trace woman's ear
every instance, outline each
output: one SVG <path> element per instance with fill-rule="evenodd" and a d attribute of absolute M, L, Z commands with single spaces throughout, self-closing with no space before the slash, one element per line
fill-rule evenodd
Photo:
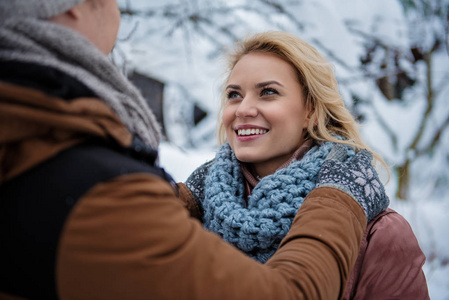
<path fill-rule="evenodd" d="M 313 126 L 315 126 L 319 123 L 315 114 L 315 110 L 312 104 L 310 103 L 309 102 L 306 106 L 306 108 L 307 114 L 305 119 L 304 128 L 308 128 L 310 122 L 313 122 Z"/>

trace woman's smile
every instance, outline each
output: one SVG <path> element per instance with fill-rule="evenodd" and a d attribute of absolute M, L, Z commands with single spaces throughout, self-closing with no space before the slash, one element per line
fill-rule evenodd
<path fill-rule="evenodd" d="M 256 139 L 258 139 L 264 136 L 269 130 L 265 128 L 259 126 L 248 124 L 244 124 L 246 125 L 239 125 L 234 127 L 234 131 L 237 136 L 237 141 L 242 142 L 252 141 Z"/>
<path fill-rule="evenodd" d="M 260 175 L 272 172 L 290 158 L 303 142 L 304 137 L 308 123 L 309 110 L 306 110 L 302 87 L 298 80 L 293 67 L 287 62 L 272 54 L 256 53 L 250 53 L 241 58 L 230 74 L 226 90 L 227 94 L 227 103 L 223 111 L 223 122 L 228 140 L 237 158 L 243 162 L 250 163 Z"/>

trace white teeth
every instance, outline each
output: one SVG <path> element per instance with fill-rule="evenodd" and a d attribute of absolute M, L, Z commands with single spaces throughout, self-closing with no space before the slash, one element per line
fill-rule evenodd
<path fill-rule="evenodd" d="M 240 136 L 249 135 L 253 135 L 264 134 L 268 131 L 264 129 L 239 129 L 237 132 L 238 135 Z"/>

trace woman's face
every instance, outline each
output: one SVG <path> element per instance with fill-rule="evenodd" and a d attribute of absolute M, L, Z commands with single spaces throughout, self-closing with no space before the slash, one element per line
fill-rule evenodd
<path fill-rule="evenodd" d="M 306 108 L 302 87 L 298 81 L 295 70 L 290 64 L 272 54 L 260 53 L 251 53 L 242 57 L 231 72 L 226 89 L 227 101 L 223 113 L 222 121 L 226 132 L 227 138 L 236 156 L 240 161 L 252 164 L 257 175 L 261 177 L 274 173 L 276 169 L 289 159 L 302 143 L 309 120 L 309 112 Z"/>

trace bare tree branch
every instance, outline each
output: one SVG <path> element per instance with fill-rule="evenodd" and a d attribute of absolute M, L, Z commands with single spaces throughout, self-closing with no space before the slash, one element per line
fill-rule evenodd
<path fill-rule="evenodd" d="M 444 75 L 440 82 L 434 89 L 434 97 L 437 98 L 445 89 L 449 88 L 448 81 L 449 83 L 449 72 L 447 72 L 445 76 Z"/>
<path fill-rule="evenodd" d="M 426 103 L 427 101 L 426 109 L 424 113 L 420 123 L 419 128 L 411 144 L 406 148 L 412 150 L 416 150 L 416 148 L 423 135 L 425 128 L 427 122 L 432 111 L 434 102 L 434 97 L 432 83 L 432 61 L 431 63 L 432 54 L 428 53 L 425 58 L 427 69 L 426 80 L 427 90 Z"/>
<path fill-rule="evenodd" d="M 298 17 L 293 15 L 289 10 L 284 8 L 285 7 L 278 2 L 277 2 L 269 0 L 260 0 L 260 2 L 264 3 L 264 4 L 273 8 L 278 12 L 283 15 L 287 17 L 298 29 L 299 31 L 303 31 L 305 29 L 304 24 L 298 21 Z"/>
<path fill-rule="evenodd" d="M 359 99 L 361 99 L 359 101 L 365 105 L 369 106 L 372 111 L 373 112 L 378 123 L 383 129 L 385 133 L 386 133 L 390 140 L 394 151 L 398 151 L 398 137 L 394 131 L 388 124 L 385 120 L 382 115 L 372 103 L 373 102 L 365 99 L 364 99 L 358 95 L 355 96 Z"/>
<path fill-rule="evenodd" d="M 325 46 L 322 42 L 317 39 L 313 38 L 315 39 L 312 39 L 312 42 L 324 52 L 327 56 L 328 57 L 349 71 L 354 72 L 355 70 L 354 68 L 350 66 L 345 62 L 341 59 L 335 55 L 335 53 Z"/>
<path fill-rule="evenodd" d="M 380 126 L 384 129 L 384 131 L 389 137 L 394 150 L 396 153 L 398 150 L 398 137 L 396 134 L 384 119 L 382 115 L 374 106 L 375 105 L 371 105 L 373 111 L 378 121 Z"/>
<path fill-rule="evenodd" d="M 430 152 L 435 148 L 440 141 L 440 139 L 443 134 L 449 127 L 449 112 L 446 118 L 446 119 L 443 123 L 438 129 L 433 136 L 433 137 L 427 146 L 417 151 L 417 155 L 421 156 Z"/>

